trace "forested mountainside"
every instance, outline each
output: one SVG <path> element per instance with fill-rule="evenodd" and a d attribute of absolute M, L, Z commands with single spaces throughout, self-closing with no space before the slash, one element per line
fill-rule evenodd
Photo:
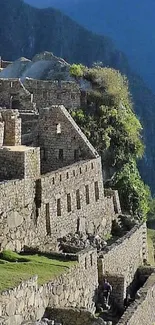
<path fill-rule="evenodd" d="M 122 50 L 127 54 L 131 65 L 135 71 L 144 77 L 144 79 L 153 90 L 155 90 L 155 67 L 154 63 L 155 41 L 153 31 L 155 27 L 154 15 L 155 9 L 155 0 L 143 0 L 139 1 L 131 0 L 116 0 L 118 1 L 110 0 L 25 0 L 25 2 L 32 4 L 35 6 L 44 8 L 50 6 L 60 9 L 63 13 L 68 15 L 80 24 L 97 33 L 108 36 L 115 40 L 116 46 Z"/>
<path fill-rule="evenodd" d="M 142 79 L 131 71 L 126 56 L 120 51 L 116 49 L 112 41 L 106 37 L 96 35 L 82 27 L 68 17 L 64 15 L 60 12 L 51 8 L 49 9 L 36 9 L 26 4 L 21 0 L 0 0 L 0 55 L 5 59 L 14 60 L 22 56 L 26 56 L 27 58 L 31 58 L 37 53 L 44 51 L 51 51 L 56 55 L 60 56 L 70 63 L 76 62 L 80 62 L 88 66 L 97 61 L 102 61 L 104 66 L 109 66 L 119 70 L 128 77 L 133 98 L 135 110 L 138 116 L 141 120 L 144 128 L 144 140 L 146 147 L 145 155 L 143 159 L 140 163 L 140 169 L 142 177 L 151 187 L 155 192 L 155 173 L 154 169 L 155 159 L 155 150 L 154 146 L 155 138 L 155 115 L 154 111 L 155 103 L 155 97 L 145 84 Z"/>

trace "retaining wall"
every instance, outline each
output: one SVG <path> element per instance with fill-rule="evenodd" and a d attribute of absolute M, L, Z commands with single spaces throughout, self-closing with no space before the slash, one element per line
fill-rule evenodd
<path fill-rule="evenodd" d="M 124 276 L 124 291 L 122 295 L 122 300 L 126 295 L 126 290 L 133 280 L 136 272 L 139 266 L 143 264 L 143 260 L 147 258 L 147 243 L 146 223 L 139 225 L 137 225 L 130 231 L 124 236 L 118 240 L 110 246 L 105 248 L 104 252 L 100 254 L 100 258 L 98 259 L 99 275 L 99 280 L 102 281 L 103 277 L 110 275 L 117 274 Z"/>
<path fill-rule="evenodd" d="M 95 311 L 96 292 L 98 285 L 97 262 L 97 254 L 96 250 L 87 250 L 78 254 L 77 258 L 78 260 L 76 265 L 70 269 L 66 269 L 66 272 L 54 279 L 50 282 L 38 287 L 37 276 L 27 281 L 23 282 L 16 288 L 2 292 L 0 295 L 0 324 L 11 325 L 20 325 L 23 320 L 34 320 L 42 318 L 47 307 L 56 308 L 68 308 L 72 307 L 77 308 L 84 308 L 91 312 Z M 8 319 L 6 323 L 6 318 Z M 4 321 L 2 321 L 4 317 Z"/>
<path fill-rule="evenodd" d="M 155 274 L 152 274 L 142 288 L 139 290 L 140 298 L 135 300 L 135 301 L 132 305 L 128 307 L 124 314 L 118 323 L 118 325 L 154 325 L 155 323 L 155 307 L 154 309 L 155 303 Z"/>

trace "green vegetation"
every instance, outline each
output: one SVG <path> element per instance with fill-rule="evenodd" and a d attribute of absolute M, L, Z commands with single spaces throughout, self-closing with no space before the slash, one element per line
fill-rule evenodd
<path fill-rule="evenodd" d="M 64 261 L 44 256 L 34 255 L 20 255 L 8 250 L 0 254 L 0 291 L 17 286 L 21 281 L 26 280 L 35 275 L 38 275 L 38 281 L 39 285 L 40 285 L 49 281 L 53 278 L 60 275 L 64 272 L 67 272 L 69 268 L 77 262 L 69 261 Z"/>
<path fill-rule="evenodd" d="M 119 190 L 122 206 L 125 212 L 129 212 L 141 219 L 145 219 L 149 209 L 148 201 L 151 195 L 148 187 L 144 185 L 137 168 L 136 161 L 143 156 L 144 148 L 141 138 L 142 127 L 133 110 L 132 99 L 128 87 L 128 82 L 126 78 L 120 74 L 120 72 L 110 68 L 94 67 L 90 69 L 87 68 L 83 69 L 83 75 L 85 79 L 91 82 L 93 88 L 88 92 L 87 101 L 87 107 L 81 109 L 72 113 L 73 117 L 94 146 L 102 158 L 103 165 L 109 173 L 111 179 L 110 183 L 106 185 Z"/>
<path fill-rule="evenodd" d="M 145 185 L 142 180 L 139 173 L 137 168 L 136 163 L 134 160 L 130 160 L 129 163 L 126 163 L 119 172 L 115 174 L 113 182 L 116 188 L 119 190 L 121 202 L 121 205 L 124 211 L 128 211 L 133 215 L 137 216 L 138 220 L 140 218 L 141 220 L 141 216 L 146 217 L 149 210 L 150 191 L 148 186 Z"/>
<path fill-rule="evenodd" d="M 151 265 L 155 265 L 154 257 L 155 253 L 155 229 L 148 229 L 147 233 L 148 243 L 148 258 L 149 262 Z"/>
<path fill-rule="evenodd" d="M 76 78 L 78 78 L 83 77 L 85 67 L 81 64 L 72 64 L 70 68 L 70 75 Z"/>
<path fill-rule="evenodd" d="M 149 208 L 148 218 L 148 222 L 151 222 L 149 223 L 153 222 L 154 224 L 155 220 L 155 198 L 150 198 L 149 205 L 150 210 Z"/>

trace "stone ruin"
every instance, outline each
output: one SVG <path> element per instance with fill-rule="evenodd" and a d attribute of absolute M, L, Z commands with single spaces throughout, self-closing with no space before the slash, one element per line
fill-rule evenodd
<path fill-rule="evenodd" d="M 80 254 L 79 274 L 82 279 L 82 286 L 87 294 L 85 284 L 92 271 L 93 283 L 87 283 L 90 292 L 95 295 L 98 286 L 106 275 L 113 286 L 113 303 L 122 310 L 127 289 L 131 285 L 137 270 L 147 259 L 147 245 L 146 224 L 141 225 L 132 223 L 127 224 L 125 229 L 120 222 L 121 210 L 118 192 L 112 190 L 104 191 L 101 158 L 69 114 L 67 109 L 75 109 L 81 105 L 81 91 L 79 85 L 71 81 L 42 81 L 27 78 L 24 82 L 19 79 L 0 79 L 0 127 L 0 250 L 11 249 L 19 252 L 27 248 L 50 253 L 55 251 L 64 253 L 69 255 Z M 80 298 L 80 309 L 84 306 L 94 312 L 94 303 L 93 298 L 81 296 L 81 287 L 78 288 L 78 279 L 76 279 L 78 293 L 74 303 Z M 116 242 L 109 245 L 107 238 L 114 228 L 118 235 Z M 39 325 L 48 324 L 57 325 L 56 321 L 42 320 L 33 323 L 28 320 L 27 324 Z M 56 288 L 55 303 L 59 298 L 59 303 L 63 305 L 64 300 Z M 91 249 L 98 251 L 98 257 L 93 261 Z M 102 320 L 90 325 L 105 324 L 110 324 L 110 320 L 104 321 Z M 71 307 L 72 296 L 74 291 L 72 287 L 70 301 L 66 303 Z M 6 302 L 4 297 L 12 293 L 0 296 L 0 300 L 4 298 L 3 309 Z M 120 325 L 140 325 L 137 323 L 131 322 Z M 62 286 L 58 281 L 55 288 Z M 32 285 L 32 293 L 36 285 Z M 90 251 L 85 255 L 84 250 Z M 16 318 L 16 314 L 10 316 Z M 28 311 L 30 306 L 28 300 Z M 93 300 L 93 309 L 91 305 Z M 41 312 L 43 308 L 41 304 Z"/>

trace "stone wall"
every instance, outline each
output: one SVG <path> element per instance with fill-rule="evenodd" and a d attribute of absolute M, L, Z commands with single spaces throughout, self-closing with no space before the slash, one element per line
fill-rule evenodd
<path fill-rule="evenodd" d="M 112 207 L 109 209 L 113 209 L 116 214 L 121 214 L 121 209 L 120 202 L 119 198 L 118 191 L 110 189 L 106 189 L 104 190 L 105 196 L 107 199 L 107 203 L 109 200 L 109 205 Z M 111 205 L 110 203 L 111 200 Z"/>
<path fill-rule="evenodd" d="M 1 113 L 0 114 L 0 147 L 4 146 L 3 145 L 4 137 L 4 124 Z"/>
<path fill-rule="evenodd" d="M 36 109 L 36 105 L 33 100 L 33 96 L 24 86 L 20 79 L 1 79 L 0 77 L 0 105 L 1 107 L 5 107 L 10 109 L 14 109 L 35 111 Z"/>
<path fill-rule="evenodd" d="M 118 191 L 109 189 L 105 189 L 104 191 L 105 199 L 105 209 L 106 213 L 107 227 L 107 233 L 111 233 L 111 228 L 112 222 L 115 218 L 116 221 L 118 215 L 121 213 L 121 210 L 119 198 Z"/>
<path fill-rule="evenodd" d="M 40 178 L 40 148 L 30 147 L 24 147 L 26 148 L 25 152 L 24 167 L 24 178 L 29 178 L 36 179 Z"/>
<path fill-rule="evenodd" d="M 97 318 L 88 311 L 87 310 L 71 308 L 47 308 L 46 313 L 47 317 L 50 319 L 54 319 L 57 323 L 61 323 L 64 325 L 104 325 L 105 323 L 101 318 Z"/>
<path fill-rule="evenodd" d="M 12 146 L 8 147 L 4 147 L 0 148 L 0 181 L 9 180 L 14 180 L 26 178 L 32 178 L 36 179 L 36 178 L 40 177 L 40 148 L 34 148 L 22 146 Z"/>
<path fill-rule="evenodd" d="M 78 229 L 82 232 L 87 231 L 91 233 L 98 232 L 96 231 L 103 233 L 107 225 L 108 221 L 106 218 L 104 203 L 104 192 L 102 178 L 101 162 L 99 158 L 86 161 L 80 162 L 51 173 L 41 177 L 41 208 L 39 212 L 40 214 L 45 216 L 47 207 L 48 207 L 51 232 L 54 236 L 62 237 L 68 233 L 75 233 Z M 97 190 L 95 194 L 95 184 L 97 184 Z"/>
<path fill-rule="evenodd" d="M 29 111 L 22 111 L 21 110 L 20 115 L 22 122 L 22 135 L 24 134 L 28 134 L 33 132 L 32 131 L 36 128 L 38 122 L 38 118 L 39 116 L 37 112 Z M 33 143 L 33 139 L 32 137 L 32 141 Z"/>
<path fill-rule="evenodd" d="M 80 107 L 80 101 L 81 95 L 80 88 L 77 83 L 73 82 L 65 81 L 49 81 L 38 80 L 27 78 L 26 78 L 24 82 L 24 85 L 29 92 L 34 94 L 33 95 L 33 99 L 36 104 L 38 109 L 45 107 L 47 107 L 53 105 L 63 105 L 68 109 L 76 109 Z"/>
<path fill-rule="evenodd" d="M 36 164 L 36 169 L 31 169 L 31 158 L 27 167 L 29 179 L 11 181 L 0 183 L 0 240 L 2 249 L 7 248 L 20 251 L 24 245 L 31 246 L 40 246 L 49 241 L 51 244 L 51 248 L 56 249 L 57 243 L 57 239 L 69 233 L 75 233 L 77 230 L 82 231 L 87 231 L 92 233 L 97 232 L 102 234 L 110 231 L 109 218 L 105 212 L 104 190 L 103 188 L 101 164 L 100 158 L 80 162 L 45 175 L 40 178 L 37 178 L 38 164 Z M 31 153 L 30 147 L 27 154 Z M 36 147 L 36 155 L 39 155 Z M 30 176 L 36 176 L 33 180 Z"/>
<path fill-rule="evenodd" d="M 155 303 L 155 274 L 152 274 L 142 288 L 139 290 L 140 298 L 135 300 L 135 302 L 130 306 L 127 309 L 123 315 L 118 323 L 118 325 L 154 325 L 155 323 L 155 307 L 154 309 Z"/>
<path fill-rule="evenodd" d="M 0 181 L 6 180 L 19 179 L 23 179 L 24 177 L 24 151 L 15 150 L 13 151 L 12 152 L 11 147 L 4 147 L 0 148 Z"/>
<path fill-rule="evenodd" d="M 38 132 L 36 140 L 36 145 L 41 148 L 41 169 L 42 173 L 50 172 L 51 170 L 55 170 L 61 167 L 73 164 L 74 162 L 82 160 L 87 159 L 95 158 L 99 156 L 96 151 L 85 136 L 68 112 L 64 106 L 52 106 L 52 107 L 40 110 L 38 128 Z"/>
<path fill-rule="evenodd" d="M 0 111 L 2 118 L 2 119 L 4 122 L 4 139 L 3 144 L 6 146 L 13 146 L 20 145 L 21 143 L 21 120 L 19 116 L 18 110 L 5 109 L 1 109 Z"/>
<path fill-rule="evenodd" d="M 118 308 L 122 311 L 124 307 L 124 297 L 126 294 L 126 285 L 125 281 L 124 276 L 117 274 L 112 274 L 112 270 L 111 269 L 111 274 L 108 274 L 108 278 L 107 276 L 109 282 L 112 286 L 112 292 L 110 298 L 111 300 L 112 298 L 112 304 Z"/>
<path fill-rule="evenodd" d="M 96 250 L 82 251 L 78 256 L 78 261 L 76 265 L 61 275 L 50 282 L 39 287 L 37 283 L 37 276 L 31 279 L 22 283 L 16 288 L 0 293 L 0 315 L 2 324 L 11 325 L 9 324 L 20 325 L 23 320 L 33 320 L 40 319 L 44 314 L 46 307 L 57 308 L 84 308 L 91 312 L 95 311 L 96 292 L 98 284 L 97 263 L 97 254 Z M 2 322 L 3 318 L 5 319 L 8 317 L 7 321 Z"/>
<path fill-rule="evenodd" d="M 125 289 L 130 285 L 133 280 L 138 267 L 143 264 L 143 260 L 147 258 L 146 229 L 146 225 L 145 223 L 141 225 L 137 225 L 129 232 L 123 237 L 118 240 L 113 244 L 105 249 L 102 255 L 102 252 L 98 261 L 99 267 L 99 280 L 102 281 L 103 277 L 109 274 L 119 274 L 124 277 L 125 285 Z M 124 299 L 126 294 L 126 290 L 124 290 Z"/>
<path fill-rule="evenodd" d="M 45 219 L 41 220 L 39 217 L 39 225 L 40 226 L 36 227 L 36 211 L 35 204 L 36 186 L 36 182 L 32 180 L 29 179 L 25 180 L 19 180 L 0 183 L 0 245 L 1 249 L 10 249 L 20 251 L 25 245 L 29 246 L 34 245 L 38 245 L 46 239 L 46 232 Z"/>

